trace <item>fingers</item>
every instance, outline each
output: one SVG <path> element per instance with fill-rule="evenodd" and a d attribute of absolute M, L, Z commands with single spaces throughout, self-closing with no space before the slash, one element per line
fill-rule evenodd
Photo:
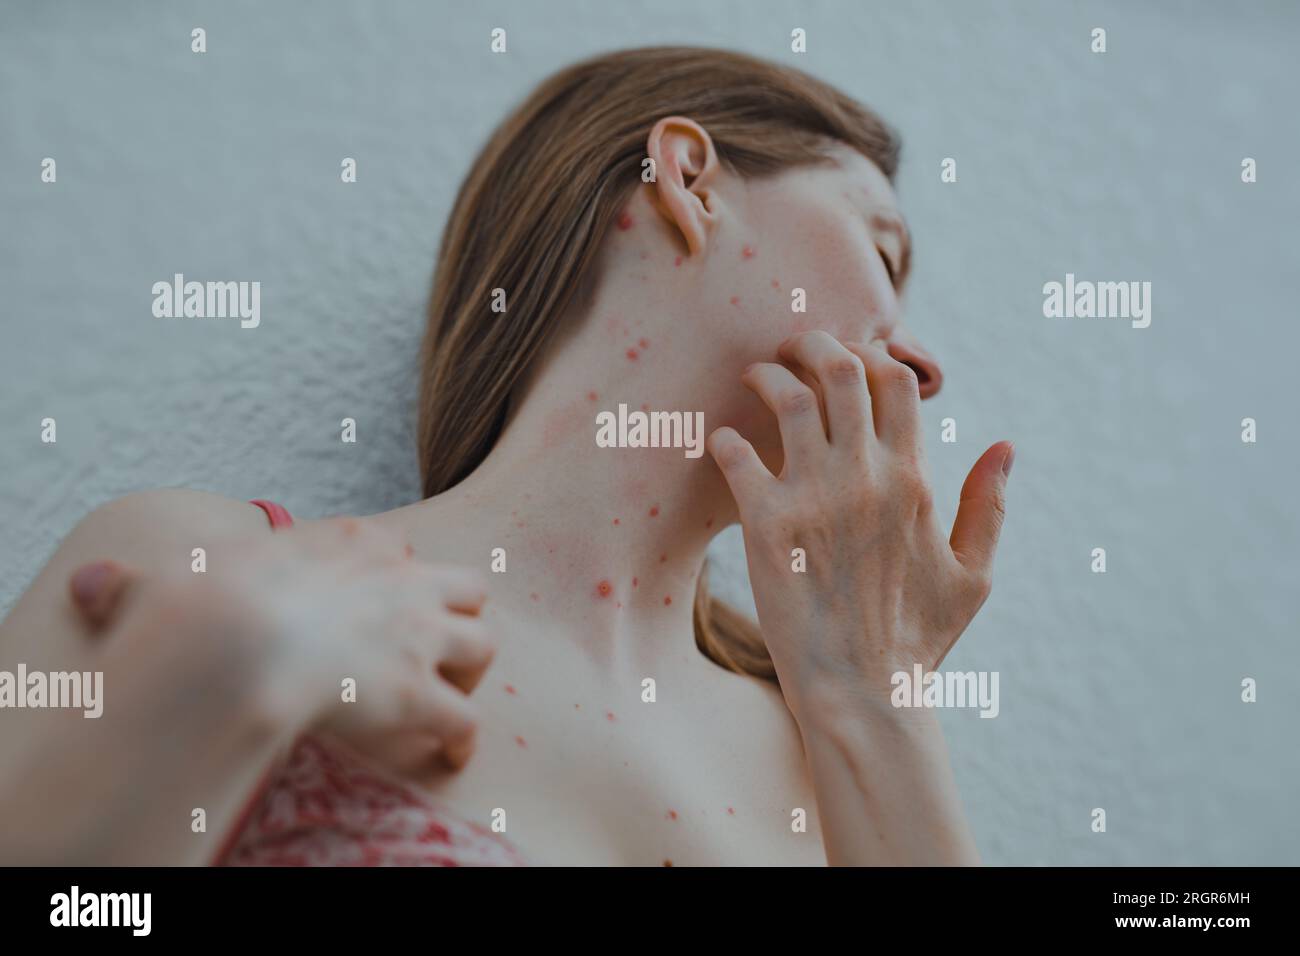
<path fill-rule="evenodd" d="M 871 402 L 875 434 L 881 442 L 895 448 L 917 451 L 921 448 L 920 431 L 920 404 L 919 383 L 915 372 L 908 366 L 894 359 L 881 347 L 869 344 L 847 343 L 846 347 L 863 361 Z"/>
<path fill-rule="evenodd" d="M 487 586 L 483 575 L 475 569 L 456 565 L 433 565 L 438 583 L 437 592 L 446 608 L 462 615 L 475 616 L 479 614 L 487 598 Z"/>
<path fill-rule="evenodd" d="M 874 437 L 871 421 L 871 400 L 867 385 L 863 360 L 826 332 L 818 330 L 795 335 L 781 345 L 777 352 L 784 361 L 798 364 L 817 378 L 826 406 L 831 445 L 858 449 L 868 437 Z"/>
<path fill-rule="evenodd" d="M 786 367 L 775 363 L 756 363 L 749 367 L 741 377 L 741 381 L 757 395 L 777 417 L 786 462 L 785 471 L 790 473 L 796 470 L 799 462 L 808 461 L 827 446 L 828 441 L 822 421 L 819 403 L 815 392 Z"/>
<path fill-rule="evenodd" d="M 990 579 L 993 561 L 1005 512 L 1004 490 L 1014 456 L 1014 445 L 1006 442 L 996 444 L 986 451 L 974 465 L 963 485 L 959 507 L 950 538 L 950 547 L 960 563 L 986 580 Z"/>
<path fill-rule="evenodd" d="M 428 725 L 442 744 L 441 759 L 451 770 L 458 770 L 464 767 L 472 756 L 476 746 L 477 720 L 475 710 L 467 697 L 441 687 L 427 695 L 427 711 L 424 715 Z"/>
<path fill-rule="evenodd" d="M 447 638 L 437 664 L 437 671 L 446 680 L 465 694 L 470 694 L 475 689 L 494 658 L 495 648 L 481 622 L 461 615 L 451 615 L 447 625 Z"/>
<path fill-rule="evenodd" d="M 135 579 L 135 572 L 122 567 L 113 561 L 105 560 L 80 566 L 69 578 L 69 593 L 74 607 L 93 635 L 105 630 L 123 603 L 123 598 Z"/>
<path fill-rule="evenodd" d="M 748 513 L 748 504 L 762 489 L 763 485 L 773 477 L 748 441 L 731 427 L 721 427 L 712 432 L 707 441 L 707 447 L 723 475 L 742 514 Z"/>

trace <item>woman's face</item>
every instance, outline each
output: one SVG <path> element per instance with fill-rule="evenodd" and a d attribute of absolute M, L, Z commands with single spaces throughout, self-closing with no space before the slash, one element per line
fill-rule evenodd
<path fill-rule="evenodd" d="M 726 338 L 725 351 L 742 359 L 741 369 L 752 361 L 776 361 L 775 350 L 785 338 L 804 330 L 822 329 L 844 342 L 864 342 L 883 337 L 892 356 L 916 370 L 923 399 L 938 393 L 943 377 L 938 363 L 902 325 L 901 292 L 909 270 L 910 243 L 891 183 L 875 165 L 856 151 L 842 146 L 833 151 L 835 165 L 794 168 L 773 177 L 745 180 L 728 174 L 717 183 L 719 224 L 709 259 L 704 295 L 725 320 L 716 327 Z M 771 413 L 753 399 L 730 411 L 728 423 L 759 440 L 754 443 L 769 465 L 780 450 Z"/>

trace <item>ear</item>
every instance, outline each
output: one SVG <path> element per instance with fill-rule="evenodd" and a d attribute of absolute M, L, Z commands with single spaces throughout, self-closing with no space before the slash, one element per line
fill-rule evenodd
<path fill-rule="evenodd" d="M 711 200 L 710 186 L 719 172 L 719 163 L 711 137 L 697 122 L 680 116 L 670 116 L 659 120 L 652 129 L 647 142 L 647 153 L 654 163 L 658 204 L 663 215 L 682 235 L 692 256 L 703 252 L 707 247 L 717 214 Z"/>

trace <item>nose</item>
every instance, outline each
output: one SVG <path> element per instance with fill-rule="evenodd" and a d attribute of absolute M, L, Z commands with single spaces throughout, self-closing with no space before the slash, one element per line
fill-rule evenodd
<path fill-rule="evenodd" d="M 908 329 L 901 325 L 897 325 L 886 340 L 887 352 L 896 360 L 911 367 L 917 376 L 921 400 L 927 399 L 938 393 L 942 385 L 943 374 L 938 361 L 916 338 Z"/>

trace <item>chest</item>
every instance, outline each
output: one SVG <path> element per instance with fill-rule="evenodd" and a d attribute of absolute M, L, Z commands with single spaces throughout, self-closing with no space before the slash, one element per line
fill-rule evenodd
<path fill-rule="evenodd" d="M 655 681 L 593 673 L 575 661 L 513 660 L 507 653 L 475 694 L 482 717 L 476 756 L 462 773 L 430 782 L 435 797 L 468 818 L 495 825 L 536 864 L 675 865 L 819 865 L 825 862 L 815 804 L 796 725 L 774 687 L 721 671 Z"/>

